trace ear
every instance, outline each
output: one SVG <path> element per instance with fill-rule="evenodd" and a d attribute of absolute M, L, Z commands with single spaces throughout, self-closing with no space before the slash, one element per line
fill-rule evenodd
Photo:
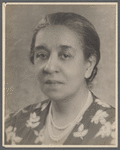
<path fill-rule="evenodd" d="M 96 63 L 96 57 L 95 56 L 91 56 L 88 60 L 87 65 L 86 63 L 86 67 L 85 78 L 89 78 L 91 75 L 94 67 Z"/>

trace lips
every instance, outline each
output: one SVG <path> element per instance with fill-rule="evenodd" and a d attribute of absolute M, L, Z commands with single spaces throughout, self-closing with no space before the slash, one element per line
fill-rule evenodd
<path fill-rule="evenodd" d="M 44 83 L 49 84 L 62 84 L 62 82 L 55 80 L 48 80 Z"/>

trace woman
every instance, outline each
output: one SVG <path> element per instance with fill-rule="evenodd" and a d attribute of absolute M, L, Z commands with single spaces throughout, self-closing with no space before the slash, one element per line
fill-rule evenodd
<path fill-rule="evenodd" d="M 36 70 L 36 74 L 37 78 L 40 83 L 40 87 L 43 93 L 48 96 L 48 100 L 35 104 L 29 106 L 15 113 L 9 115 L 6 121 L 6 140 L 5 144 L 32 145 L 36 144 L 41 145 L 106 145 L 115 144 L 115 111 L 113 107 L 103 102 L 96 97 L 89 89 L 89 85 L 92 81 L 97 73 L 97 65 L 99 61 L 100 57 L 100 41 L 97 33 L 94 27 L 88 20 L 81 16 L 73 13 L 62 13 L 58 13 L 50 14 L 40 21 L 40 22 L 34 33 L 31 46 L 31 50 L 30 57 L 31 61 L 34 65 Z"/>

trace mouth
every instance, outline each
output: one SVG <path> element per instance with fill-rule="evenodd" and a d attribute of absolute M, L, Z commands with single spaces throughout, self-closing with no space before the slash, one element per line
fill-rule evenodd
<path fill-rule="evenodd" d="M 54 84 L 52 85 L 58 84 L 62 84 L 62 82 L 55 80 L 48 80 L 44 83 L 47 84 Z"/>

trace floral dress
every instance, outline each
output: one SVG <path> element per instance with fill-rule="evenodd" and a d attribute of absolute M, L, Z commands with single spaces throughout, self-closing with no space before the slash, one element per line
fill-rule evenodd
<path fill-rule="evenodd" d="M 111 106 L 103 102 L 93 95 L 93 101 L 91 105 L 88 108 L 83 115 L 81 120 L 74 127 L 63 144 L 64 145 L 112 145 L 116 144 L 116 135 L 115 128 L 116 130 L 115 119 L 115 109 Z M 42 145 L 44 140 L 44 130 L 46 119 L 48 114 L 51 101 L 47 100 L 40 103 L 30 105 L 23 109 L 22 109 L 15 113 L 11 113 L 11 114 L 6 116 L 5 129 L 5 145 Z"/>

